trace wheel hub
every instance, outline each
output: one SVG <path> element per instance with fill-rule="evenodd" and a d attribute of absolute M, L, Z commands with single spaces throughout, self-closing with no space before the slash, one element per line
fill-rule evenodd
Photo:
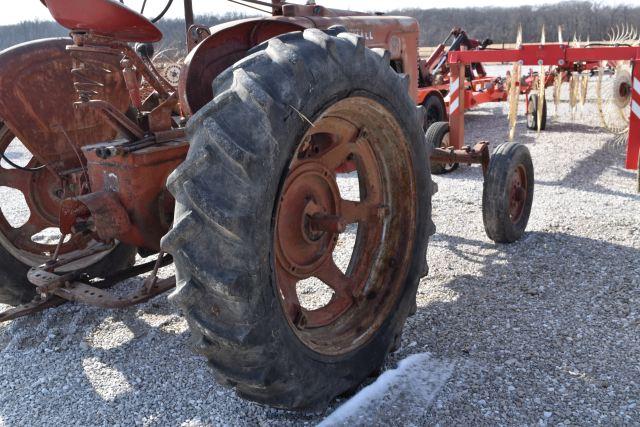
<path fill-rule="evenodd" d="M 301 165 L 294 169 L 285 183 L 280 200 L 282 216 L 278 216 L 278 230 L 276 238 L 276 245 L 278 257 L 288 271 L 295 276 L 301 277 L 310 274 L 330 256 L 335 246 L 337 228 L 333 233 L 330 226 L 332 222 L 339 222 L 339 207 L 340 193 L 334 175 L 319 163 L 315 162 L 309 162 Z"/>
<path fill-rule="evenodd" d="M 523 213 L 526 200 L 527 184 L 526 172 L 523 166 L 519 164 L 514 173 L 511 182 L 509 215 L 513 223 L 517 223 L 520 219 Z"/>

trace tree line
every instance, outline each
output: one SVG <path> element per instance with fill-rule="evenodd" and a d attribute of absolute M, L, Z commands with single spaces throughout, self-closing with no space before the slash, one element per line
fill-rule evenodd
<path fill-rule="evenodd" d="M 626 5 L 612 6 L 597 2 L 583 1 L 571 1 L 537 6 L 505 7 L 484 7 L 421 9 L 404 9 L 388 12 L 389 15 L 401 15 L 414 17 L 418 20 L 421 29 L 420 42 L 421 46 L 434 46 L 441 42 L 453 27 L 462 27 L 472 37 L 480 39 L 490 38 L 496 43 L 515 43 L 518 25 L 522 24 L 524 42 L 539 42 L 542 26 L 546 25 L 546 41 L 557 42 L 557 28 L 562 25 L 565 42 L 572 40 L 574 35 L 581 40 L 607 40 L 609 31 L 617 26 L 632 25 L 640 25 L 640 6 L 630 6 Z M 24 42 L 41 38 L 66 36 L 68 31 L 54 22 L 42 21 L 27 21 L 14 25 L 0 26 L 0 50 Z M 157 24 L 165 36 L 159 46 L 160 50 L 169 50 L 172 56 L 179 56 L 183 55 L 184 37 L 184 21 L 177 19 L 164 19 Z M 251 16 L 250 9 L 247 15 L 229 14 L 219 16 L 199 16 L 195 21 L 200 24 L 210 26 L 227 21 Z"/>

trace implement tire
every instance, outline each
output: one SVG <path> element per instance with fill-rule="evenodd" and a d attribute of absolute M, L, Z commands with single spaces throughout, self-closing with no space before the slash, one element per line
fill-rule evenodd
<path fill-rule="evenodd" d="M 499 145 L 493 152 L 483 186 L 483 220 L 487 236 L 497 243 L 512 243 L 520 239 L 526 230 L 532 206 L 534 194 L 534 170 L 530 152 L 524 144 L 509 142 Z"/>

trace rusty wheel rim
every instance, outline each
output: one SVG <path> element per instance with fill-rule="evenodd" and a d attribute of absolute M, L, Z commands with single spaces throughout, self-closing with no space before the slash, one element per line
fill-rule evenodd
<path fill-rule="evenodd" d="M 0 168 L 0 188 L 4 187 L 19 191 L 24 196 L 24 200 L 29 211 L 29 216 L 25 223 L 17 227 L 12 226 L 4 212 L 0 211 L 0 245 L 16 258 L 26 265 L 33 266 L 40 265 L 50 259 L 56 247 L 56 243 L 42 243 L 34 240 L 34 236 L 48 228 L 58 228 L 58 213 L 64 192 L 63 185 L 59 176 L 46 167 L 33 171 L 20 170 L 9 165 Z M 59 254 L 63 257 L 97 244 L 89 235 L 75 235 L 60 246 Z M 0 153 L 6 154 L 15 136 L 8 128 L 0 123 Z M 65 269 L 83 268 L 97 261 L 106 255 L 108 251 L 91 257 L 81 262 L 70 263 Z M 24 167 L 33 169 L 40 166 L 40 162 L 33 156 Z"/>
<path fill-rule="evenodd" d="M 411 163 L 406 138 L 391 113 L 381 105 L 366 98 L 356 97 L 344 99 L 333 105 L 320 116 L 302 139 L 287 172 L 277 204 L 274 232 L 274 263 L 276 290 L 289 325 L 304 345 L 319 353 L 330 355 L 343 354 L 365 343 L 381 326 L 401 294 L 408 266 L 402 260 L 409 259 L 413 244 L 416 203 L 415 184 L 411 173 L 403 173 Z M 322 307 L 311 310 L 301 306 L 296 284 L 313 276 L 331 288 L 332 296 Z M 349 265 L 343 273 L 332 256 L 339 236 L 346 231 L 349 224 L 357 224 L 357 231 Z M 360 201 L 345 200 L 341 195 L 336 178 L 336 170 L 356 170 L 360 192 Z"/>
<path fill-rule="evenodd" d="M 528 185 L 526 170 L 523 165 L 518 165 L 513 173 L 510 187 L 509 202 L 509 215 L 512 223 L 517 223 L 521 218 L 523 214 L 525 205 Z"/>

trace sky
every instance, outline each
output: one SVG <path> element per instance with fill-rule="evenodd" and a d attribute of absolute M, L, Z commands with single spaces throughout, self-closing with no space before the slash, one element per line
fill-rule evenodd
<path fill-rule="evenodd" d="M 444 7 L 467 7 L 471 3 L 475 6 L 507 6 L 534 5 L 544 3 L 555 3 L 554 1 L 544 0 L 512 0 L 508 1 L 488 0 L 450 0 L 436 2 L 421 0 L 317 0 L 316 2 L 324 6 L 344 9 L 370 11 L 385 11 L 391 9 L 416 7 L 417 8 Z M 41 4 L 40 0 L 19 0 L 10 7 L 3 5 L 3 9 L 0 15 L 0 25 L 11 25 L 22 21 L 35 19 L 42 20 L 51 20 L 48 10 Z M 224 0 L 193 0 L 195 14 L 222 14 L 235 11 L 247 12 L 251 10 Z M 164 6 L 166 0 L 147 0 L 147 15 L 156 15 Z M 175 0 L 168 13 L 167 17 L 181 17 L 183 13 L 183 0 Z M 143 0 L 125 0 L 125 4 L 139 11 Z M 629 4 L 638 0 L 604 0 L 604 4 Z M 303 0 L 294 0 L 291 2 L 303 3 Z M 21 6 L 15 6 L 16 3 Z"/>

